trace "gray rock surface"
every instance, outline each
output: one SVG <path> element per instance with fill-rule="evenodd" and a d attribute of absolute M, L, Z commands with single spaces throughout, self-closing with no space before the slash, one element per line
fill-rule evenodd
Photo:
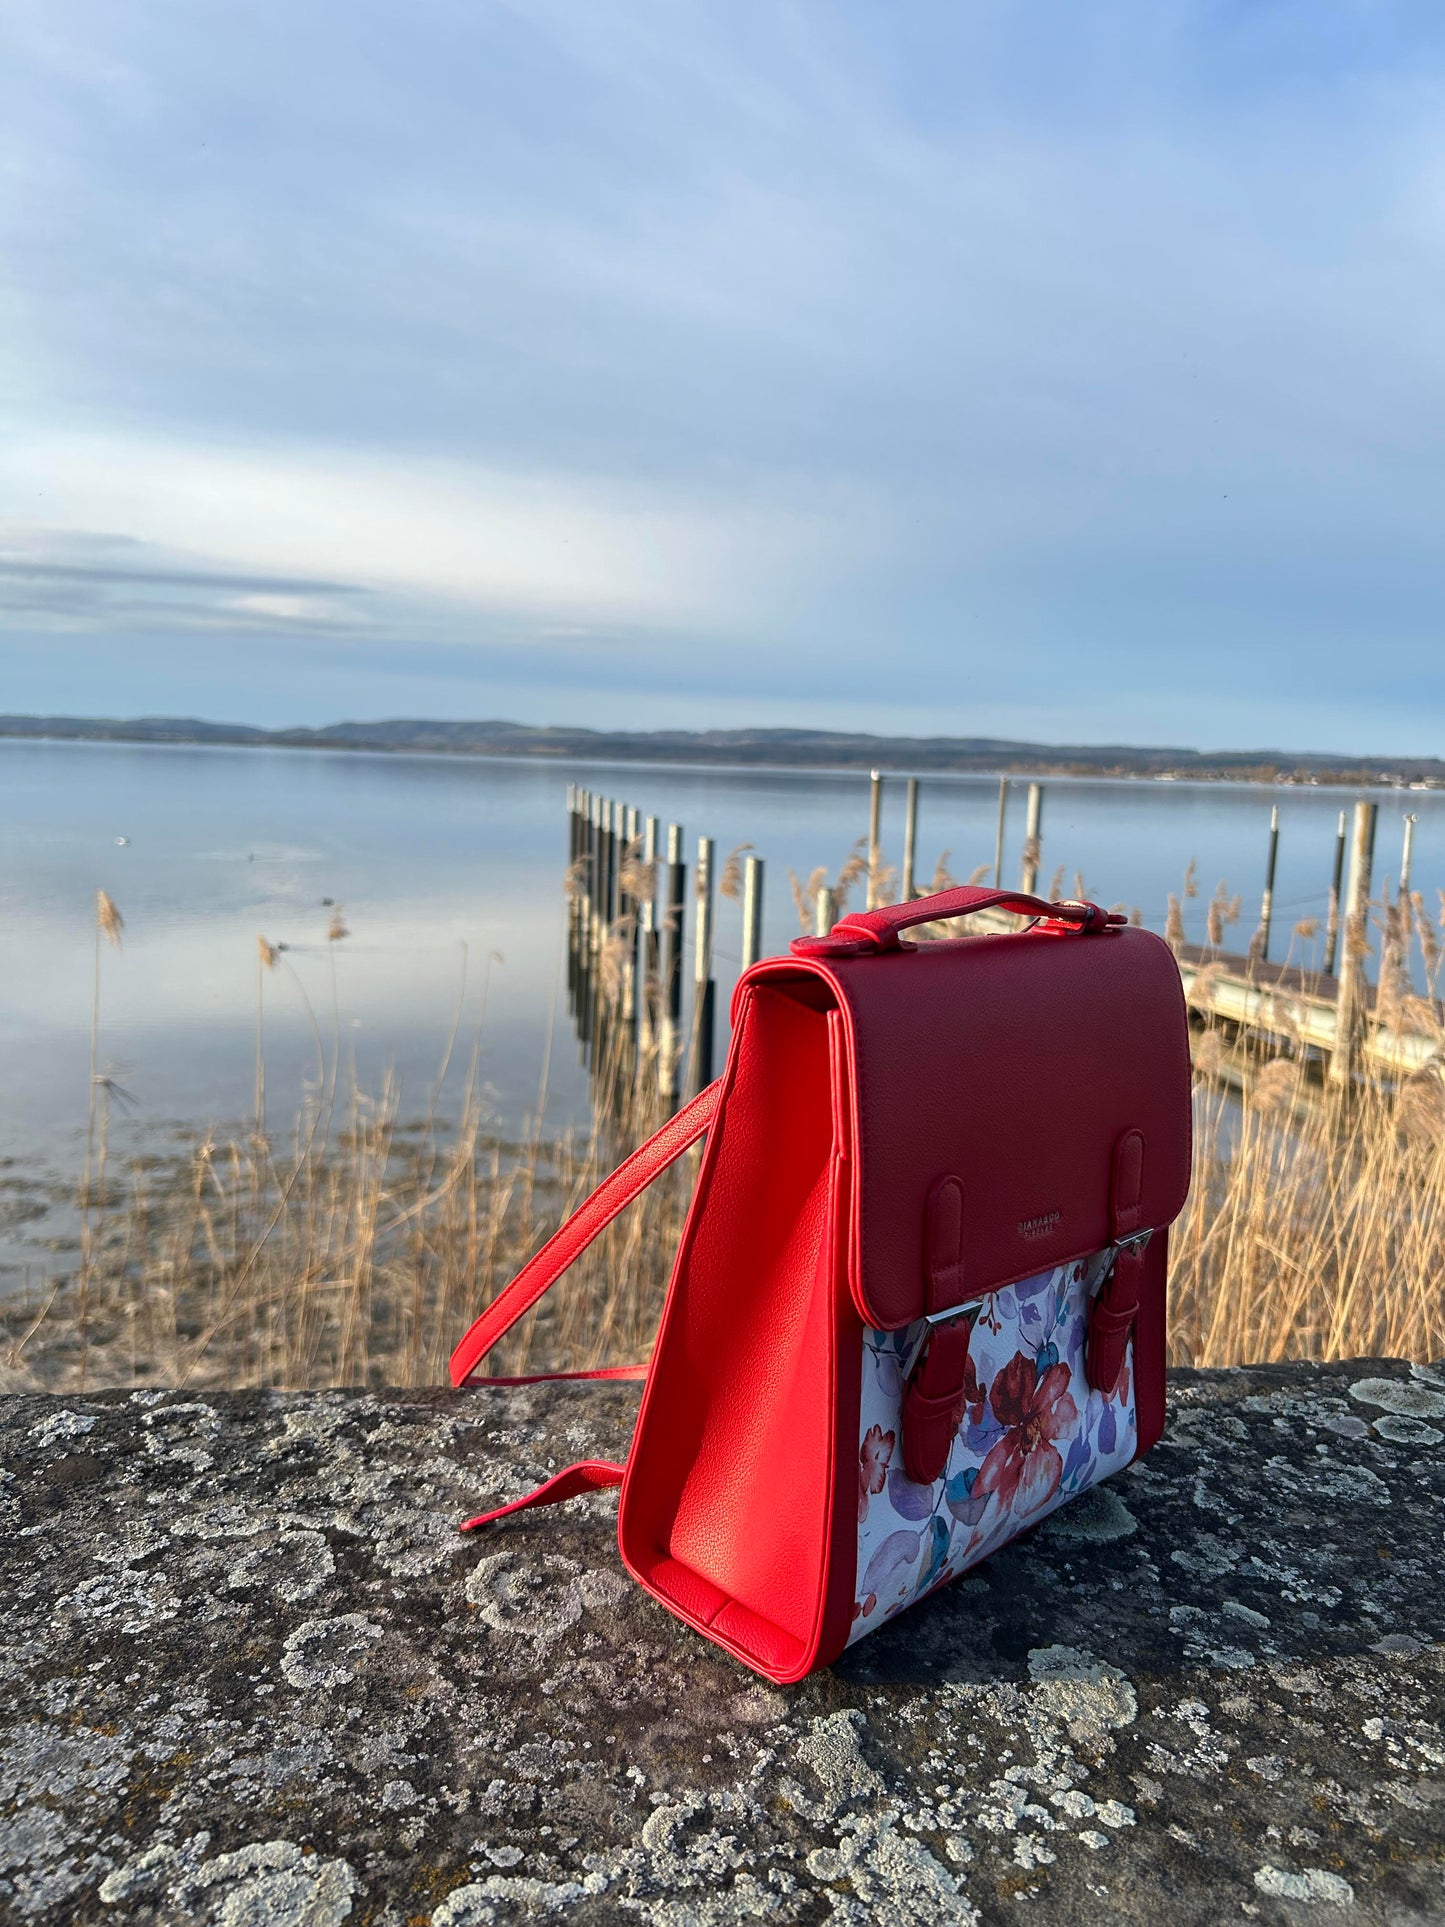
<path fill-rule="evenodd" d="M 217 1927 L 448 1927 L 565 1917 L 578 1923 L 1105 1921 L 1441 1922 L 1445 1906 L 1445 1371 L 1374 1362 L 1174 1375 L 1168 1438 L 1148 1460 L 794 1690 L 774 1690 L 683 1629 L 619 1572 L 609 1494 L 515 1521 L 470 1542 L 454 1531 L 467 1509 L 513 1497 L 569 1458 L 624 1452 L 637 1392 L 623 1384 L 447 1394 L 135 1395 L 0 1400 L 0 1511 L 5 1637 L 0 1659 L 0 1917 L 21 1922 L 217 1923 Z"/>

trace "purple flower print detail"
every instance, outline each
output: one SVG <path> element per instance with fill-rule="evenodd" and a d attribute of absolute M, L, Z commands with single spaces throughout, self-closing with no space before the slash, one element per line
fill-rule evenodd
<path fill-rule="evenodd" d="M 904 1387 L 901 1358 L 885 1353 L 875 1353 L 875 1365 L 879 1393 L 892 1404 L 901 1400 Z"/>
<path fill-rule="evenodd" d="M 1015 1298 L 1021 1305 L 1039 1296 L 1051 1286 L 1053 1277 L 1052 1272 L 1044 1272 L 1016 1284 L 1010 1288 Z"/>
<path fill-rule="evenodd" d="M 1087 1472 L 1092 1462 L 1093 1454 L 1092 1447 L 1086 1427 L 1081 1429 L 1071 1444 L 1063 1466 L 1062 1483 L 1067 1487 Z"/>
<path fill-rule="evenodd" d="M 920 1520 L 929 1516 L 934 1506 L 934 1488 L 911 1481 L 902 1467 L 894 1467 L 887 1476 L 888 1499 L 894 1513 L 903 1519 Z"/>
<path fill-rule="evenodd" d="M 990 1406 L 985 1406 L 977 1419 L 970 1415 L 963 1429 L 963 1438 L 967 1452 L 982 1459 L 1003 1436 L 1004 1428 Z"/>
<path fill-rule="evenodd" d="M 871 1612 L 878 1599 L 902 1573 L 911 1571 L 918 1554 L 921 1538 L 919 1531 L 901 1530 L 889 1535 L 876 1550 L 866 1569 L 861 1590 L 862 1616 Z"/>

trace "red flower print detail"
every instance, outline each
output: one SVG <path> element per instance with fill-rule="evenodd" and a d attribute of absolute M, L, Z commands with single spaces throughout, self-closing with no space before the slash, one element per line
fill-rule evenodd
<path fill-rule="evenodd" d="M 1057 1489 L 1062 1475 L 1062 1460 L 1053 1442 L 1076 1424 L 1079 1412 L 1069 1391 L 1070 1373 L 1065 1363 L 1054 1363 L 1038 1378 L 1036 1360 L 1021 1351 L 994 1378 L 989 1398 L 995 1417 L 1006 1430 L 984 1459 L 973 1488 L 973 1496 L 996 1493 L 1004 1510 L 1029 1513 L 1045 1503 Z"/>
<path fill-rule="evenodd" d="M 895 1433 L 891 1430 L 885 1433 L 878 1425 L 872 1425 L 868 1430 L 860 1447 L 858 1520 L 860 1524 L 866 1519 L 870 1494 L 880 1493 L 884 1488 L 895 1443 Z"/>
<path fill-rule="evenodd" d="M 971 1351 L 965 1355 L 964 1372 L 963 1403 L 969 1422 L 975 1425 L 981 1422 L 987 1398 L 987 1384 L 981 1385 L 976 1374 L 974 1359 Z"/>

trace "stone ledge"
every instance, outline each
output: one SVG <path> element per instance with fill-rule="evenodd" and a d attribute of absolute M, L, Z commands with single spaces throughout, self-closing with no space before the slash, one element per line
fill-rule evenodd
<path fill-rule="evenodd" d="M 130 1395 L 0 1400 L 0 1553 L 6 1629 L 0 1671 L 0 1917 L 23 1922 L 217 1923 L 217 1927 L 456 1927 L 557 1917 L 585 1923 L 1101 1921 L 1440 1922 L 1445 1897 L 1445 1372 L 1374 1361 L 1173 1375 L 1167 1439 L 1149 1459 L 796 1689 L 773 1690 L 685 1631 L 620 1575 L 606 1495 L 463 1542 L 453 1528 L 468 1508 L 512 1498 L 567 1459 L 624 1452 L 637 1392 L 627 1385 L 384 1394 Z"/>

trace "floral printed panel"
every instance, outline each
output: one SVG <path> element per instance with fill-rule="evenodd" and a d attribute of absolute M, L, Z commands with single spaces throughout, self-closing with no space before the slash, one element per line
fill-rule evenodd
<path fill-rule="evenodd" d="M 1137 1441 L 1131 1342 L 1119 1384 L 1108 1399 L 1089 1387 L 1084 1368 L 1088 1305 L 1085 1263 L 1057 1267 L 982 1299 L 970 1337 L 964 1416 L 942 1477 L 931 1486 L 914 1483 L 903 1471 L 901 1441 L 903 1369 L 922 1327 L 892 1333 L 864 1330 L 855 1609 L 850 1644 L 920 1597 L 980 1561 L 1069 1499 L 1130 1463 Z"/>

